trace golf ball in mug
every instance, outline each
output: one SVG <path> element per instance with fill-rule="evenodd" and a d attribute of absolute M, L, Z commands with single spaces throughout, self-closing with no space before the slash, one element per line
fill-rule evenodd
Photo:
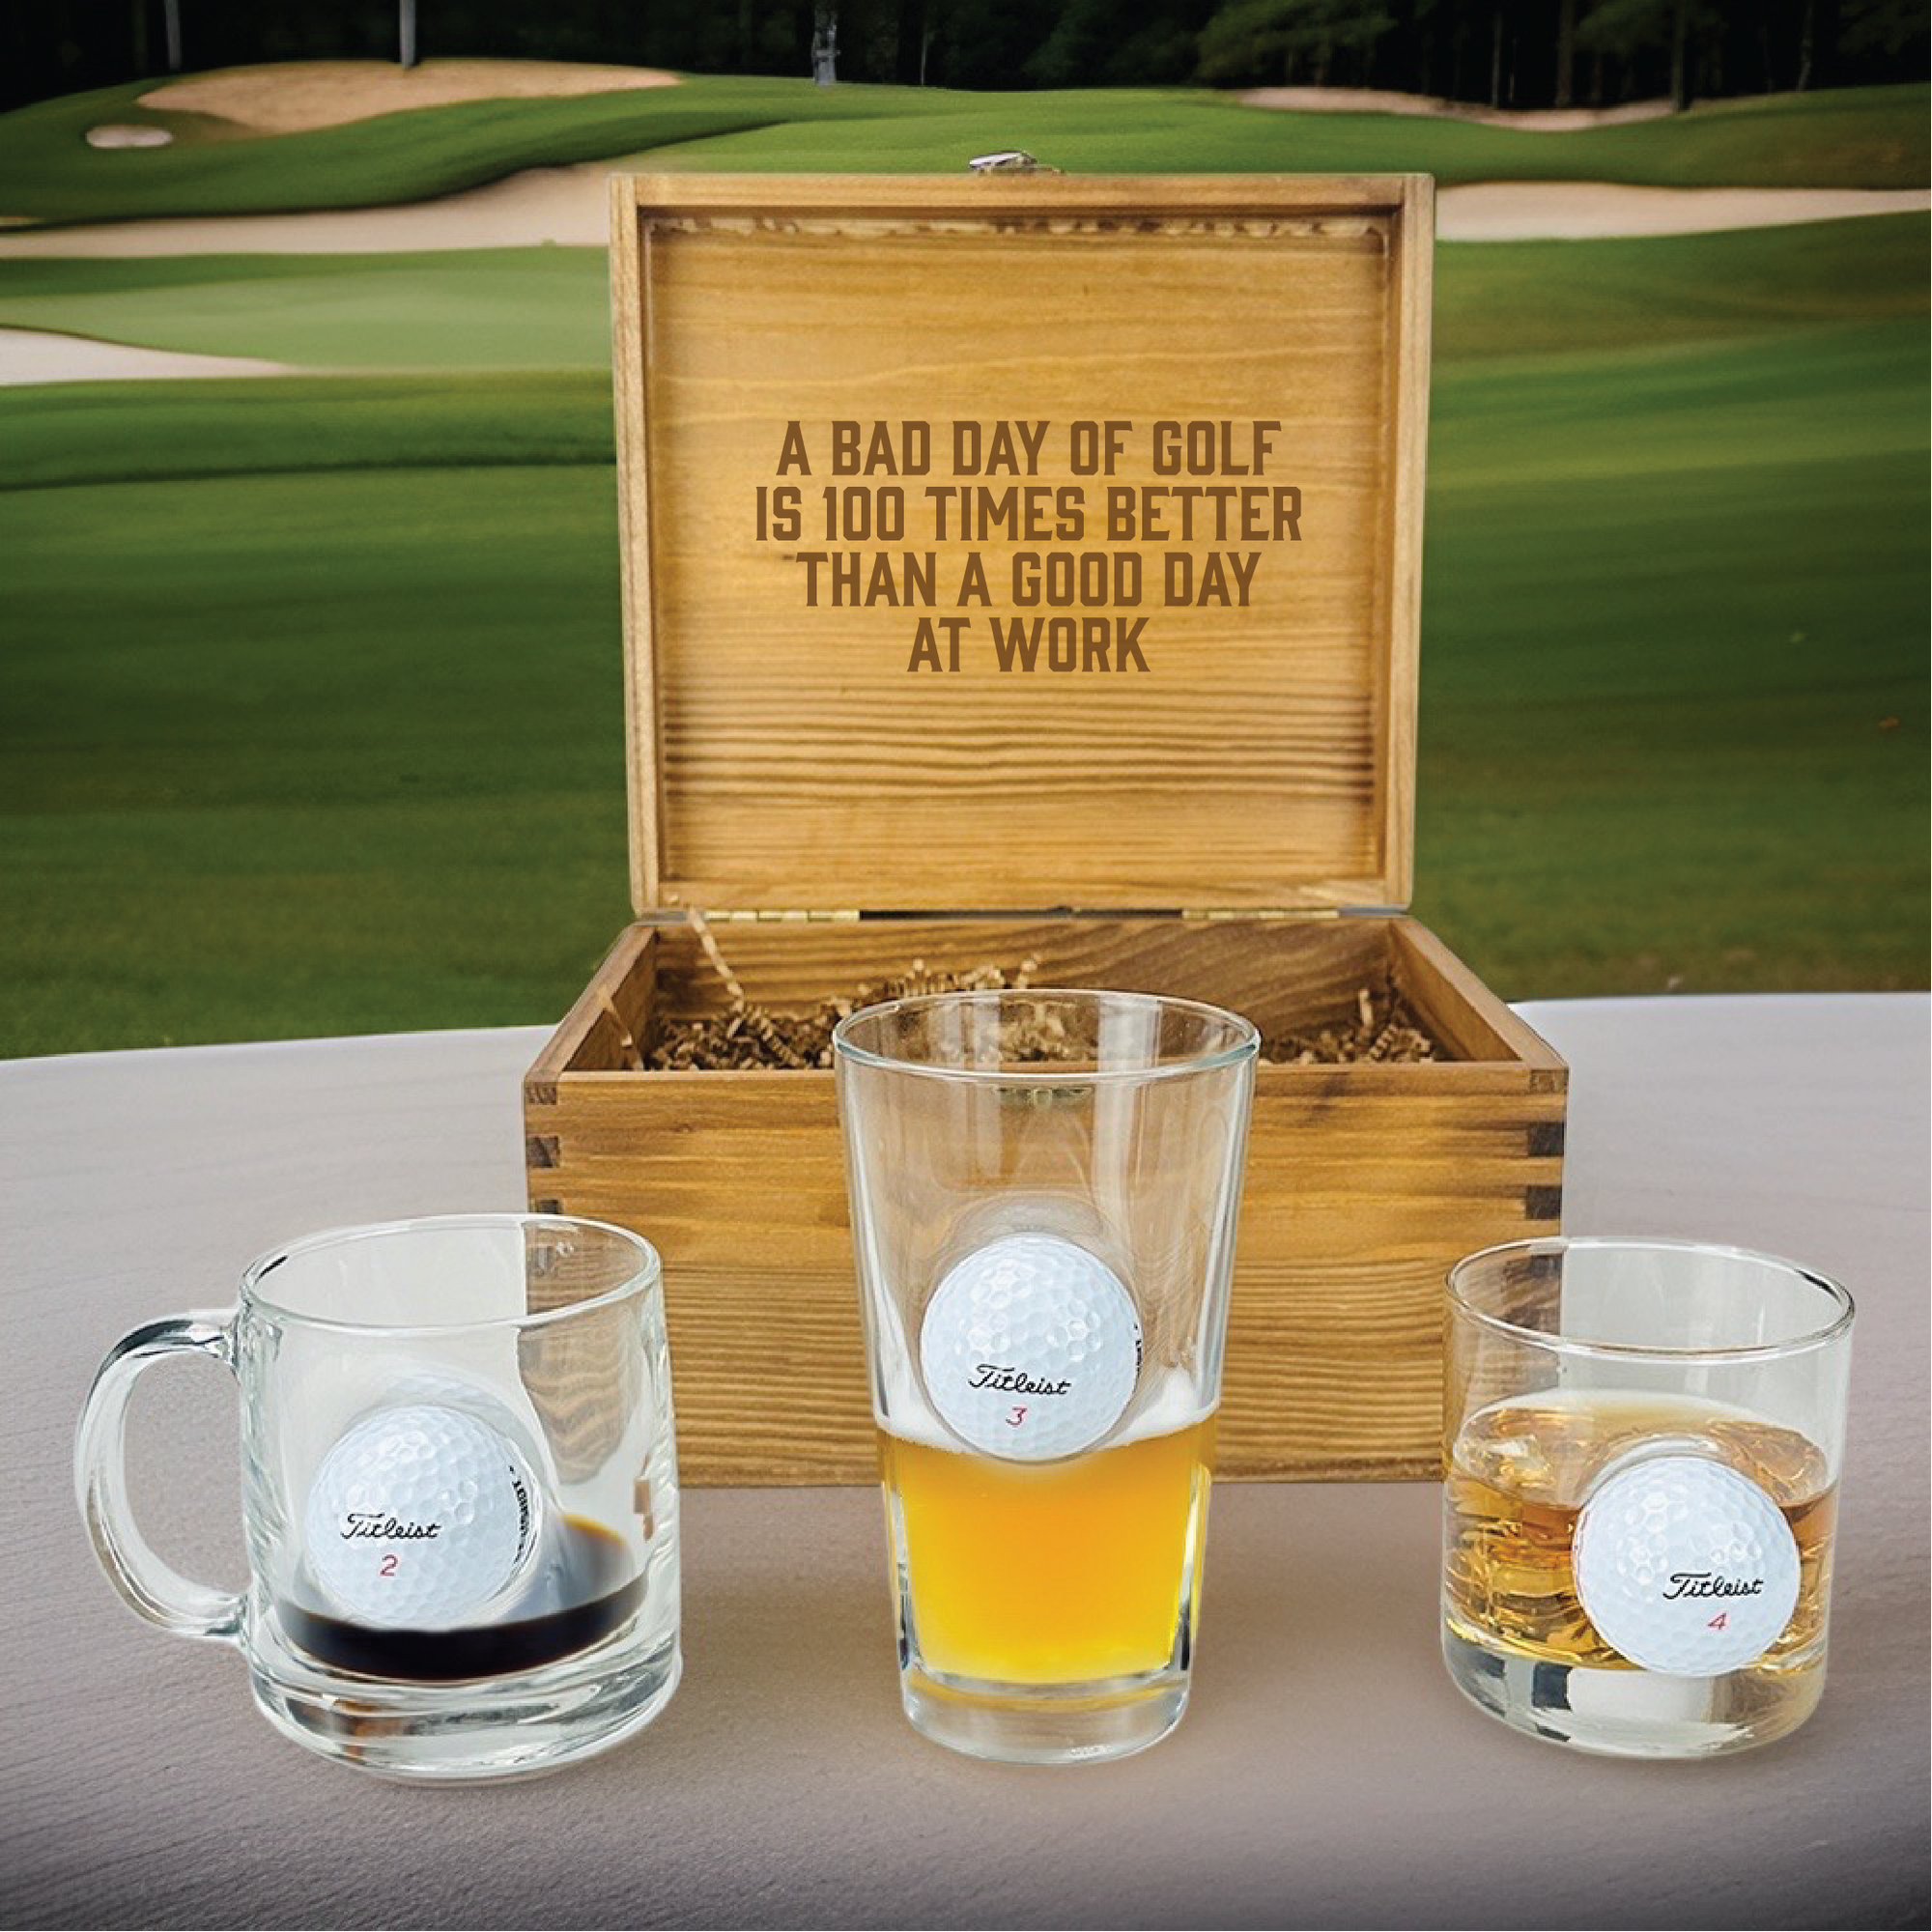
<path fill-rule="evenodd" d="M 456 1627 L 482 1610 L 517 1581 L 539 1539 L 539 1492 L 526 1460 L 503 1435 L 467 1409 L 421 1403 L 383 1407 L 353 1424 L 325 1457 L 309 1492 L 304 1522 L 308 1568 L 316 1584 L 343 1616 L 376 1627 L 429 1629 Z"/>

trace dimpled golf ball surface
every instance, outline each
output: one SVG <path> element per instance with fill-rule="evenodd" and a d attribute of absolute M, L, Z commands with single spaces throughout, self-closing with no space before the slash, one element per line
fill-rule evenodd
<path fill-rule="evenodd" d="M 1141 1328 L 1132 1298 L 1114 1271 L 1082 1246 L 1056 1236 L 1021 1233 L 993 1240 L 951 1267 L 930 1298 L 921 1331 L 921 1366 L 929 1398 L 948 1427 L 978 1450 L 1010 1460 L 1046 1461 L 1076 1454 L 1101 1439 L 1120 1418 L 1134 1391 L 1140 1365 Z"/>
<path fill-rule="evenodd" d="M 1801 1572 L 1795 1537 L 1778 1509 L 1760 1487 L 1733 1468 L 1703 1457 L 1660 1455 L 1614 1473 L 1591 1495 L 1578 1520 L 1573 1555 L 1578 1599 L 1602 1637 L 1628 1660 L 1648 1670 L 1684 1676 L 1711 1676 L 1741 1668 L 1761 1656 L 1786 1628 L 1796 1605 Z"/>
<path fill-rule="evenodd" d="M 527 1470 L 518 1453 L 487 1424 L 462 1410 L 426 1404 L 384 1408 L 353 1425 L 325 1457 L 309 1494 L 304 1522 L 309 1572 L 344 1615 L 371 1626 L 422 1629 L 454 1628 L 497 1597 L 516 1575 L 534 1536 L 535 1494 Z"/>

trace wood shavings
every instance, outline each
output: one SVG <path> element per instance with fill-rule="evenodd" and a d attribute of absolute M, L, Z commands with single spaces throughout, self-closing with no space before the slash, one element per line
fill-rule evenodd
<path fill-rule="evenodd" d="M 1354 1015 L 1305 1033 L 1290 1033 L 1264 1039 L 1261 1064 L 1281 1065 L 1345 1064 L 1366 1062 L 1392 1063 L 1435 1062 L 1443 1056 L 1403 996 L 1387 980 L 1357 988 Z"/>
<path fill-rule="evenodd" d="M 1010 971 L 990 962 L 964 972 L 937 971 L 916 957 L 905 974 L 874 984 L 860 984 L 849 997 L 825 1000 L 806 1013 L 771 1010 L 751 1000 L 728 964 L 708 923 L 696 912 L 689 917 L 699 945 L 731 999 L 726 1011 L 696 1019 L 664 1021 L 644 1062 L 655 1070 L 810 1069 L 832 1066 L 831 1036 L 838 1021 L 866 1005 L 948 992 L 1027 988 L 1039 962 L 1028 957 Z M 1057 1057 L 1044 1052 L 1027 1057 Z"/>
<path fill-rule="evenodd" d="M 899 977 L 858 986 L 846 997 L 828 999 L 805 1012 L 770 1009 L 750 999 L 701 914 L 689 916 L 699 946 L 729 998 L 729 1007 L 715 1015 L 662 1021 L 641 1063 L 652 1070 L 828 1069 L 833 1064 L 831 1037 L 838 1022 L 862 1007 L 887 1001 L 958 991 L 1026 990 L 1038 971 L 1038 961 L 1029 956 L 1010 969 L 990 961 L 964 971 L 940 970 L 917 956 Z M 1443 1057 L 1405 998 L 1385 980 L 1357 987 L 1352 1012 L 1322 1027 L 1264 1037 L 1261 1064 L 1278 1065 L 1429 1062 Z M 1076 1058 L 1080 1048 L 1065 1037 L 1064 1023 L 1051 1013 L 1022 1012 L 1016 1015 L 1003 1050 L 1015 1065 Z"/>

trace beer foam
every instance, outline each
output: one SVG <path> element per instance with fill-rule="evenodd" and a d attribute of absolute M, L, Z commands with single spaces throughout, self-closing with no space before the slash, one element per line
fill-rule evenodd
<path fill-rule="evenodd" d="M 1170 1435 L 1194 1425 L 1213 1411 L 1214 1404 L 1204 1400 L 1193 1376 L 1179 1367 L 1145 1369 L 1121 1423 L 1083 1454 L 1094 1454 L 1134 1441 Z M 946 1426 L 928 1402 L 899 1336 L 895 1360 L 887 1356 L 882 1336 L 879 1382 L 874 1395 L 875 1421 L 880 1430 L 894 1437 L 951 1452 L 972 1454 L 975 1449 Z"/>

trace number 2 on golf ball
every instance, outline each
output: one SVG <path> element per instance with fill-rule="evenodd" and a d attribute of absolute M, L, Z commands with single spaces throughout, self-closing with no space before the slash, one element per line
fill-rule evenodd
<path fill-rule="evenodd" d="M 317 1584 L 344 1614 L 372 1627 L 453 1628 L 490 1603 L 515 1578 L 532 1548 L 536 1529 L 534 1484 L 521 1457 L 497 1433 L 472 1415 L 452 1407 L 421 1404 L 385 1408 L 352 1426 L 325 1458 L 309 1494 L 304 1523 L 309 1569 Z"/>

